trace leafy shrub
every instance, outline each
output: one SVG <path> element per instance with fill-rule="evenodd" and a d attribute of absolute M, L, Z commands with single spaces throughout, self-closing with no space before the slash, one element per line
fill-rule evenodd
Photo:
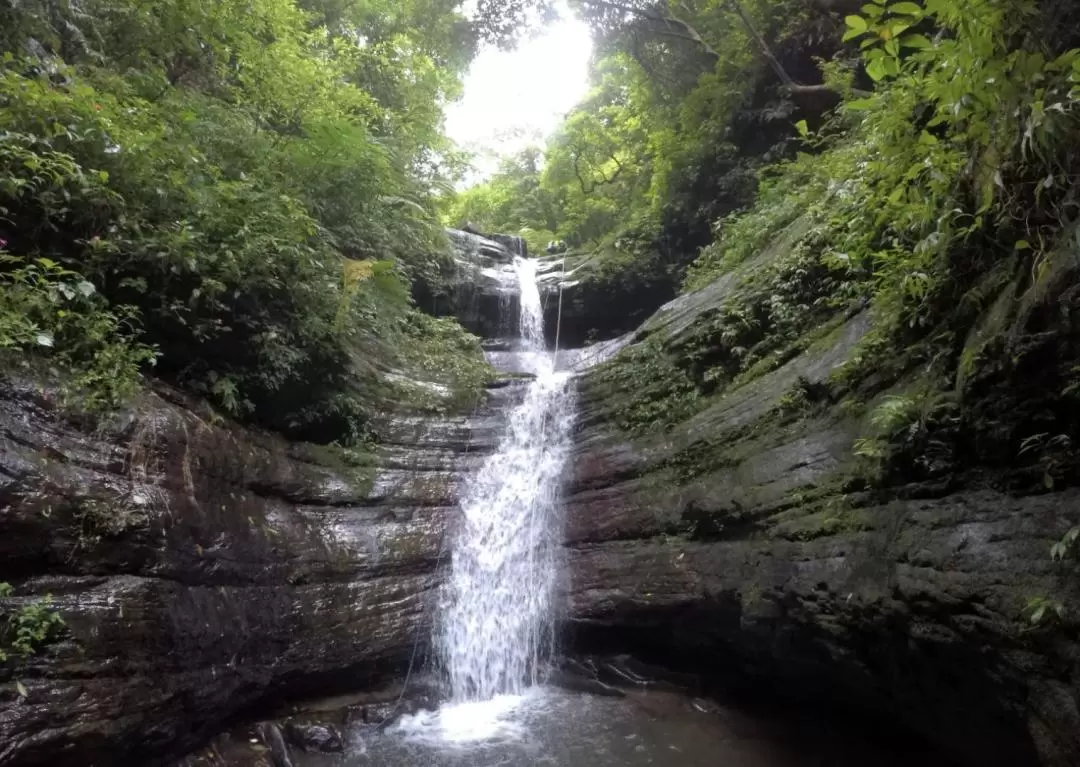
<path fill-rule="evenodd" d="M 97 295 L 93 284 L 44 257 L 29 264 L 0 250 L 0 265 L 17 267 L 0 274 L 0 350 L 39 352 L 72 372 L 63 385 L 69 402 L 91 412 L 114 409 L 125 403 L 140 387 L 140 367 L 153 363 L 157 356 L 154 349 L 139 342 L 133 321 L 135 310 L 127 305 L 113 309 Z"/>
<path fill-rule="evenodd" d="M 29 657 L 54 638 L 56 634 L 64 625 L 63 617 L 50 606 L 50 599 L 46 597 L 32 602 L 6 615 L 6 622 L 0 630 L 0 663 L 6 663 L 14 658 L 25 659 Z M 13 592 L 12 587 L 7 582 L 0 582 L 0 599 L 9 598 Z"/>

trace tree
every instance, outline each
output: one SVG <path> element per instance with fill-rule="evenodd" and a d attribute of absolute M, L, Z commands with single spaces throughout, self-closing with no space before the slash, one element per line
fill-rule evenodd
<path fill-rule="evenodd" d="M 692 11 L 684 1 L 677 4 L 665 0 L 576 0 L 575 6 L 588 21 L 596 33 L 603 37 L 618 35 L 625 37 L 629 46 L 646 70 L 653 70 L 642 51 L 650 39 L 677 41 L 667 47 L 687 43 L 702 57 L 704 71 L 712 70 L 723 57 L 699 30 L 690 16 Z M 756 26 L 750 15 L 740 0 L 724 0 L 716 7 L 707 6 L 706 11 L 729 10 L 739 19 L 751 43 L 765 59 L 780 81 L 784 92 L 795 97 L 817 97 L 832 90 L 830 86 L 823 84 L 808 85 L 797 82 L 786 70 Z"/>

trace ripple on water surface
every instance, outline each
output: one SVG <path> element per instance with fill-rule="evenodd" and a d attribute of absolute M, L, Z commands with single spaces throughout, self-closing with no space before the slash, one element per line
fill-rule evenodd
<path fill-rule="evenodd" d="M 670 693 L 634 693 L 625 698 L 596 697 L 540 687 L 520 696 L 499 696 L 489 701 L 453 705 L 404 717 L 380 734 L 352 732 L 350 751 L 335 758 L 309 756 L 297 761 L 299 767 L 362 767 L 526 767 L 533 764 L 560 767 L 782 767 L 898 767 L 917 764 L 921 767 L 945 767 L 931 753 L 906 747 L 901 755 L 892 746 L 860 737 L 849 728 L 838 730 L 820 721 L 811 724 L 758 718 Z"/>

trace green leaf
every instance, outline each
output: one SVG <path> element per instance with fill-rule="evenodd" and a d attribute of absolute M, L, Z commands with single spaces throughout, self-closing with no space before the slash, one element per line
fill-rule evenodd
<path fill-rule="evenodd" d="M 899 2 L 888 6 L 888 11 L 894 14 L 916 16 L 922 16 L 923 10 L 920 6 L 913 2 Z"/>
<path fill-rule="evenodd" d="M 853 111 L 858 111 L 872 108 L 877 102 L 871 98 L 863 98 L 850 101 L 845 104 L 846 108 Z"/>
<path fill-rule="evenodd" d="M 923 130 L 920 134 L 918 141 L 918 144 L 930 146 L 938 144 L 938 139 L 927 131 Z"/>
<path fill-rule="evenodd" d="M 88 281 L 84 280 L 77 283 L 76 288 L 81 295 L 85 297 L 88 297 L 93 294 L 96 290 L 95 286 Z"/>
<path fill-rule="evenodd" d="M 1014 245 L 1014 250 L 1019 251 L 1032 249 L 1030 243 L 1026 240 L 1018 240 Z"/>
<path fill-rule="evenodd" d="M 1045 604 L 1041 604 L 1032 614 L 1031 619 L 1031 623 L 1035 625 L 1039 624 L 1042 620 L 1045 615 L 1047 608 Z"/>
<path fill-rule="evenodd" d="M 911 34 L 903 36 L 900 40 L 900 45 L 905 48 L 920 49 L 931 48 L 933 45 L 932 41 L 922 34 Z"/>
<path fill-rule="evenodd" d="M 18 694 L 24 698 L 29 698 L 29 693 L 27 689 L 20 680 L 15 680 L 15 686 Z"/>
<path fill-rule="evenodd" d="M 857 34 L 861 34 L 868 31 L 868 23 L 863 17 L 856 15 L 849 15 L 845 17 L 845 23 L 849 30 Z"/>
<path fill-rule="evenodd" d="M 795 127 L 801 136 L 806 137 L 809 135 L 809 129 L 806 120 L 800 120 L 795 123 Z"/>
<path fill-rule="evenodd" d="M 883 15 L 885 11 L 885 7 L 871 3 L 870 4 L 866 4 L 861 7 L 861 11 L 867 16 L 873 18 L 878 18 Z"/>
<path fill-rule="evenodd" d="M 888 23 L 887 27 L 889 34 L 889 39 L 893 39 L 897 38 L 912 26 L 911 22 L 904 20 L 894 19 Z"/>
<path fill-rule="evenodd" d="M 880 81 L 886 76 L 886 72 L 883 58 L 879 57 L 869 61 L 866 65 L 866 72 L 869 77 L 876 82 Z"/>

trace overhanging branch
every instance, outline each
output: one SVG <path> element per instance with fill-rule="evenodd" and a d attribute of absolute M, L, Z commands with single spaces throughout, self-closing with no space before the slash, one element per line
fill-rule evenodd
<path fill-rule="evenodd" d="M 582 0 L 583 5 L 609 9 L 629 14 L 661 26 L 651 30 L 654 34 L 685 40 L 698 46 L 701 51 L 715 63 L 720 57 L 719 53 L 705 41 L 692 25 L 668 11 L 661 11 L 648 7 L 639 7 L 614 0 Z M 780 81 L 784 91 L 792 95 L 818 95 L 836 93 L 835 89 L 826 84 L 807 85 L 795 81 L 786 70 L 752 22 L 739 0 L 726 0 L 726 4 L 734 10 L 750 37 Z M 857 91 L 857 95 L 867 95 Z"/>

